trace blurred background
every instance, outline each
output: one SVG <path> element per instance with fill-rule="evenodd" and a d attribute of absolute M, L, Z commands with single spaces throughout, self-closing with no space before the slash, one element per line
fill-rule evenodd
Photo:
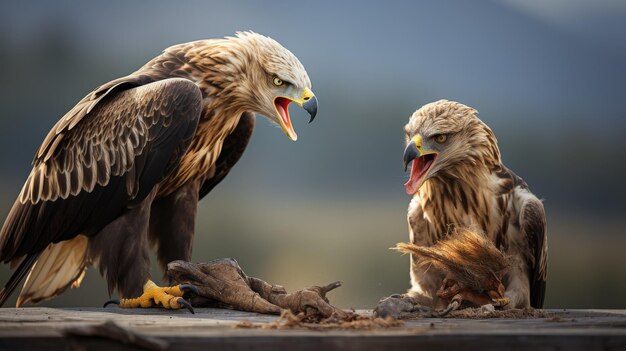
<path fill-rule="evenodd" d="M 549 272 L 546 308 L 626 308 L 626 184 L 623 180 L 626 167 L 626 2 L 618 0 L 394 1 L 317 1 L 300 4 L 292 1 L 117 1 L 93 2 L 41 0 L 0 3 L 0 219 L 4 219 L 30 170 L 30 161 L 50 127 L 81 98 L 98 85 L 131 72 L 172 44 L 233 34 L 236 30 L 252 30 L 271 36 L 298 56 L 308 71 L 321 106 L 316 121 L 308 126 L 305 112 L 292 107 L 292 118 L 300 139 L 295 144 L 264 118 L 259 118 L 255 134 L 243 158 L 227 178 L 200 205 L 193 259 L 199 262 L 221 257 L 235 257 L 247 274 L 283 285 L 289 290 L 341 280 L 345 285 L 329 296 L 340 307 L 372 308 L 381 297 L 409 288 L 408 259 L 387 249 L 397 242 L 407 240 L 406 210 L 409 200 L 402 187 L 408 176 L 402 171 L 403 127 L 411 113 L 425 103 L 446 97 L 476 107 L 481 117 L 496 132 L 505 164 L 525 179 L 546 206 L 549 229 Z M 97 272 L 91 268 L 81 288 L 69 291 L 45 306 L 100 306 L 108 297 L 106 286 Z M 0 267 L 0 280 L 4 283 L 11 272 L 6 266 Z"/>

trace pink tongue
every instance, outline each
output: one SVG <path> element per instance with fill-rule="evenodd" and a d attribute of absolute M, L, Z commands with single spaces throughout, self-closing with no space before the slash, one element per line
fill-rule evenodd
<path fill-rule="evenodd" d="M 277 104 L 276 106 L 277 110 L 282 118 L 284 123 L 287 124 L 288 122 L 286 117 L 286 113 L 285 108 L 281 105 L 283 104 Z"/>
<path fill-rule="evenodd" d="M 416 158 L 412 163 L 410 179 L 405 183 L 406 192 L 407 194 L 412 195 L 416 193 L 418 189 L 419 172 L 418 171 L 418 162 Z"/>

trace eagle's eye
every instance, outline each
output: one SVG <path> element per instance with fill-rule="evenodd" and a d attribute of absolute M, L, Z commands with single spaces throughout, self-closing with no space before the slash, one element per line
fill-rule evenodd
<path fill-rule="evenodd" d="M 282 86 L 284 83 L 284 81 L 277 77 L 274 77 L 273 80 L 273 84 L 277 86 Z"/>
<path fill-rule="evenodd" d="M 439 134 L 435 136 L 434 135 L 434 139 L 437 143 L 441 143 L 439 144 L 446 142 L 447 138 L 447 135 L 443 134 Z"/>

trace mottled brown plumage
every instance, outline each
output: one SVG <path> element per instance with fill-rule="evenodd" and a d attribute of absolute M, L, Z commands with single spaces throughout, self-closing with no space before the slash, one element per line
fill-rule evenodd
<path fill-rule="evenodd" d="M 405 128 L 407 139 L 407 148 L 405 152 L 405 163 L 413 162 L 411 179 L 406 184 L 407 190 L 413 197 L 408 209 L 408 220 L 411 243 L 420 246 L 433 246 L 456 228 L 470 228 L 482 232 L 501 251 L 512 260 L 510 271 L 503 278 L 507 296 L 512 302 L 506 307 L 541 307 L 543 303 L 546 277 L 547 253 L 547 240 L 545 214 L 541 201 L 531 193 L 525 182 L 502 164 L 495 136 L 491 129 L 476 117 L 476 110 L 456 102 L 442 100 L 426 105 L 414 113 Z M 444 275 L 436 270 L 428 270 L 415 255 L 411 257 L 411 287 L 409 294 L 424 304 L 434 307 L 442 307 L 442 302 L 436 295 L 437 290 L 441 287 Z"/>
<path fill-rule="evenodd" d="M 190 260 L 197 202 L 224 178 L 240 157 L 249 141 L 254 125 L 254 114 L 261 114 L 278 123 L 292 140 L 296 139 L 286 106 L 292 101 L 302 105 L 314 118 L 318 102 L 310 90 L 311 83 L 302 65 L 294 55 L 271 38 L 245 31 L 233 37 L 195 41 L 171 47 L 132 74 L 102 85 L 80 101 L 50 131 L 35 156 L 31 173 L 0 231 L 0 259 L 5 262 L 22 262 L 0 295 L 0 306 L 24 277 L 28 277 L 17 304 L 52 298 L 73 284 L 78 284 L 86 267 L 95 263 L 106 277 L 110 292 L 116 290 L 126 297 L 138 296 L 149 277 L 148 243 L 157 247 L 157 256 L 162 266 L 175 259 Z"/>

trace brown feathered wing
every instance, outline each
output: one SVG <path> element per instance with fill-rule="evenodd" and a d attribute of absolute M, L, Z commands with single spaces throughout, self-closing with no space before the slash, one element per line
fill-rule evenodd
<path fill-rule="evenodd" d="M 25 258 L 0 294 L 0 306 L 30 270 L 40 254 L 51 244 L 71 239 L 81 234 L 88 237 L 95 234 L 129 207 L 139 202 L 148 195 L 154 186 L 174 170 L 189 145 L 197 127 L 201 109 L 202 94 L 195 84 L 186 79 L 169 79 L 153 82 L 147 76 L 129 76 L 104 85 L 83 99 L 54 126 L 35 157 L 32 170 L 18 198 L 12 208 L 0 232 L 0 260 L 7 262 Z"/>
<path fill-rule="evenodd" d="M 527 260 L 531 268 L 530 285 L 530 302 L 532 307 L 538 308 L 542 308 L 544 303 L 547 274 L 547 253 L 548 247 L 546 231 L 546 219 L 543 205 L 538 199 L 530 199 L 525 202 L 520 211 L 520 227 L 528 240 L 530 251 Z"/>

